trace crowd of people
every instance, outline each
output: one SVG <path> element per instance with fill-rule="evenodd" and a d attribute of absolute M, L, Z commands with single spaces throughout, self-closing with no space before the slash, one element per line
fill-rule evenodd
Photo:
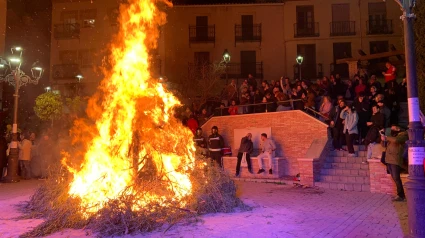
<path fill-rule="evenodd" d="M 54 148 L 56 147 L 49 133 L 42 134 L 41 138 L 37 139 L 36 134 L 33 132 L 26 131 L 22 133 L 18 133 L 18 149 L 19 153 L 18 162 L 18 176 L 25 180 L 36 178 L 37 179 L 46 179 L 49 175 L 49 168 L 53 165 L 58 164 L 60 159 L 60 152 Z M 0 179 L 4 178 L 7 174 L 7 167 L 11 149 L 12 141 L 12 133 L 7 133 L 0 138 Z"/>

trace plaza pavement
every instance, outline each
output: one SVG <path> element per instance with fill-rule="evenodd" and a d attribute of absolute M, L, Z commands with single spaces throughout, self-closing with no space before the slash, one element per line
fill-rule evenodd
<path fill-rule="evenodd" d="M 245 203 L 251 206 L 253 210 L 226 214 L 213 214 L 202 216 L 199 223 L 179 224 L 166 231 L 162 230 L 147 234 L 128 237 L 274 237 L 380 237 L 403 237 L 407 232 L 407 206 L 406 202 L 398 203 L 393 203 L 390 196 L 382 194 L 373 194 L 365 192 L 357 192 L 339 191 L 311 188 L 296 188 L 289 184 L 281 184 L 246 182 L 237 182 L 239 188 L 238 193 Z M 42 221 L 38 220 L 24 220 L 16 221 L 12 218 L 19 215 L 13 204 L 22 200 L 26 200 L 40 181 L 23 181 L 17 184 L 0 184 L 0 206 L 4 212 L 0 212 L 0 237 L 16 237 Z M 91 237 L 96 235 L 88 231 L 78 230 L 67 230 L 54 234 L 49 237 Z"/>

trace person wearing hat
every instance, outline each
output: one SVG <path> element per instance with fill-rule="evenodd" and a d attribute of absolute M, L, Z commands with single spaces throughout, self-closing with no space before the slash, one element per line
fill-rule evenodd
<path fill-rule="evenodd" d="M 345 134 L 347 147 L 349 153 L 348 156 L 353 157 L 357 156 L 356 155 L 354 149 L 354 140 L 358 133 L 358 129 L 357 126 L 359 118 L 357 112 L 356 112 L 354 107 L 350 106 L 346 106 L 341 112 L 339 117 L 345 121 L 344 123 L 343 132 Z"/>
<path fill-rule="evenodd" d="M 207 143 L 205 138 L 203 135 L 202 127 L 201 129 L 200 127 L 196 129 L 196 132 L 193 140 L 194 140 L 196 147 L 197 151 L 199 151 L 202 156 L 207 156 Z"/>
<path fill-rule="evenodd" d="M 224 146 L 224 141 L 223 137 L 219 134 L 218 133 L 218 128 L 217 126 L 213 126 L 211 130 L 211 134 L 208 139 L 210 156 L 212 161 L 214 162 L 215 161 L 221 168 L 222 166 L 221 160 L 222 156 L 222 149 Z"/>

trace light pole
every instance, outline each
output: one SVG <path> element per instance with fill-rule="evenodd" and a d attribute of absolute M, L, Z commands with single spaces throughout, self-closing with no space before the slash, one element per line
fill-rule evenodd
<path fill-rule="evenodd" d="M 224 64 L 225 68 L 226 78 L 226 85 L 228 82 L 228 77 L 227 66 L 230 61 L 231 57 L 230 54 L 227 49 L 225 49 L 222 56 L 223 58 L 220 64 Z"/>
<path fill-rule="evenodd" d="M 302 77 L 301 66 L 303 62 L 303 56 L 298 56 L 296 59 L 297 64 L 298 62 L 299 68 L 299 80 L 302 81 Z"/>
<path fill-rule="evenodd" d="M 11 49 L 12 55 L 9 59 L 9 61 L 0 58 L 0 82 L 6 82 L 15 87 L 14 100 L 14 109 L 12 131 L 12 140 L 10 146 L 10 151 L 8 160 L 7 171 L 7 175 L 3 181 L 6 182 L 19 182 L 18 171 L 18 159 L 19 155 L 18 146 L 18 140 L 17 131 L 18 127 L 17 123 L 18 111 L 18 105 L 19 91 L 20 87 L 29 84 L 38 84 L 39 80 L 43 74 L 43 69 L 38 62 L 34 63 L 31 69 L 32 78 L 24 73 L 21 69 L 22 59 L 22 55 L 23 49 L 20 47 L 15 47 Z"/>
<path fill-rule="evenodd" d="M 425 150 L 424 131 L 420 119 L 420 110 L 419 105 L 417 77 L 416 69 L 415 46 L 413 28 L 413 24 L 415 17 L 413 10 L 416 0 L 395 0 L 400 6 L 403 13 L 402 17 L 404 28 L 404 36 L 405 54 L 408 100 L 409 125 L 408 134 L 409 134 L 408 149 L 409 175 L 405 184 L 408 209 L 409 237 L 425 237 L 425 177 L 424 168 Z"/>
<path fill-rule="evenodd" d="M 51 91 L 51 87 L 49 86 L 45 88 L 46 93 L 47 92 L 50 92 Z"/>
<path fill-rule="evenodd" d="M 81 74 L 77 74 L 79 75 L 76 75 L 77 81 L 78 79 L 77 91 L 77 95 L 80 96 L 80 83 L 83 78 L 84 78 Z"/>

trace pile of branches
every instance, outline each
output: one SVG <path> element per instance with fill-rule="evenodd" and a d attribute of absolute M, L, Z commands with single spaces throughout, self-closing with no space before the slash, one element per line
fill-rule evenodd
<path fill-rule="evenodd" d="M 134 209 L 140 198 L 145 193 L 152 192 L 161 193 L 165 182 L 158 178 L 139 182 L 131 187 L 132 191 L 137 188 L 137 193 L 127 193 L 123 191 L 119 197 L 110 200 L 95 213 L 86 213 L 84 209 L 91 209 L 81 207 L 79 198 L 73 197 L 68 194 L 70 183 L 73 177 L 64 167 L 56 168 L 47 181 L 39 187 L 29 201 L 19 207 L 24 213 L 23 218 L 41 218 L 45 221 L 21 237 L 45 236 L 67 228 L 78 229 L 87 228 L 102 236 L 116 236 L 151 231 L 161 228 L 167 230 L 177 223 L 186 222 L 192 222 L 198 220 L 198 215 L 210 213 L 222 212 L 226 213 L 248 209 L 236 195 L 236 186 L 228 174 L 221 169 L 208 164 L 206 160 L 196 159 L 195 169 L 191 172 L 192 194 L 186 197 L 184 208 L 170 200 L 166 206 L 156 201 L 152 201 L 140 209 Z"/>

